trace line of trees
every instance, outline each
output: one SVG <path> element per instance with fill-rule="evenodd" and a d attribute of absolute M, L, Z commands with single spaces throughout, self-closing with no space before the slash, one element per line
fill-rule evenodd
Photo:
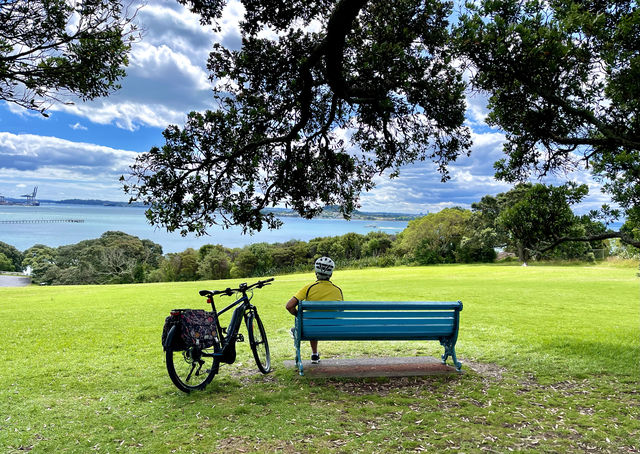
<path fill-rule="evenodd" d="M 35 281 L 53 284 L 92 284 L 208 280 L 270 275 L 311 270 L 314 260 L 321 256 L 331 256 L 340 268 L 374 266 L 384 267 L 395 265 L 494 262 L 498 250 L 509 252 L 523 262 L 534 259 L 595 260 L 594 250 L 602 250 L 629 258 L 640 258 L 639 250 L 618 240 L 606 239 L 607 227 L 587 216 L 575 216 L 570 205 L 580 202 L 587 193 L 587 186 L 571 184 L 556 187 L 529 183 L 515 186 L 512 190 L 493 196 L 485 196 L 470 209 L 450 208 L 410 221 L 406 229 L 396 236 L 374 231 L 364 235 L 353 233 L 332 237 L 321 237 L 306 241 L 293 240 L 283 243 L 256 243 L 240 248 L 228 248 L 221 245 L 206 245 L 197 250 L 191 248 L 179 253 L 163 254 L 161 245 L 120 232 L 107 232 L 99 238 L 56 248 L 38 244 L 23 252 L 0 241 L 0 269 L 17 271 L 29 267 Z M 557 239 L 566 235 L 578 237 L 604 237 L 594 241 L 574 241 L 557 243 Z M 638 230 L 625 225 L 629 235 L 640 236 Z"/>

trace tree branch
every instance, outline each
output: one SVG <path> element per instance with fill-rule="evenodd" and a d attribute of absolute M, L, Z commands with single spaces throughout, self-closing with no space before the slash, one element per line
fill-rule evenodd
<path fill-rule="evenodd" d="M 576 107 L 572 105 L 565 99 L 540 85 L 533 82 L 529 74 L 519 73 L 516 77 L 534 93 L 536 93 L 551 104 L 559 106 L 569 113 L 577 116 L 598 129 L 607 139 L 609 143 L 634 149 L 640 149 L 640 141 L 633 138 L 622 137 L 618 135 L 592 112 L 590 110 Z M 597 139 L 585 139 L 580 140 L 588 141 Z"/>
<path fill-rule="evenodd" d="M 566 236 L 557 238 L 553 243 L 535 252 L 537 252 L 541 254 L 552 249 L 565 242 L 569 242 L 573 241 L 578 242 L 587 242 L 603 240 L 607 239 L 618 238 L 623 242 L 640 249 L 640 240 L 636 240 L 624 232 L 616 231 L 618 232 L 608 232 L 600 234 L 582 237 L 570 237 Z"/>
<path fill-rule="evenodd" d="M 335 8 L 327 24 L 326 47 L 325 61 L 327 81 L 333 92 L 346 101 L 367 104 L 375 103 L 379 101 L 380 97 L 372 97 L 370 91 L 362 88 L 349 86 L 346 81 L 343 74 L 344 51 L 347 33 L 352 30 L 354 22 L 362 8 L 366 5 L 367 0 L 342 0 Z"/>
<path fill-rule="evenodd" d="M 593 138 L 571 137 L 561 137 L 554 134 L 550 134 L 550 138 L 557 144 L 566 145 L 572 146 L 572 149 L 568 151 L 574 151 L 577 146 L 584 145 L 594 146 L 601 145 L 614 145 L 619 144 L 618 141 L 612 138 Z"/>

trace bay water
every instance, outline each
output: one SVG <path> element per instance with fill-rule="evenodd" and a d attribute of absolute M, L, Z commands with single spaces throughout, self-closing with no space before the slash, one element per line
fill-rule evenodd
<path fill-rule="evenodd" d="M 152 227 L 146 220 L 144 207 L 87 205 L 43 203 L 39 206 L 20 206 L 0 205 L 0 240 L 23 251 L 36 244 L 42 244 L 52 247 L 73 244 L 83 240 L 98 238 L 106 231 L 120 231 L 161 244 L 164 253 L 181 252 L 188 248 L 196 249 L 206 244 L 219 244 L 230 248 L 239 247 L 258 242 L 276 243 L 297 240 L 307 241 L 316 237 L 337 236 L 352 232 L 362 234 L 374 231 L 380 231 L 391 234 L 400 233 L 407 225 L 408 221 L 373 220 L 351 220 L 318 218 L 311 220 L 294 217 L 282 217 L 283 226 L 276 230 L 263 230 L 252 235 L 242 234 L 241 228 L 237 227 L 226 229 L 216 226 L 211 227 L 208 235 L 198 237 L 192 234 L 184 237 L 177 233 L 170 233 L 163 229 Z M 42 221 L 56 221 L 75 220 L 80 222 L 6 223 L 1 221 Z"/>

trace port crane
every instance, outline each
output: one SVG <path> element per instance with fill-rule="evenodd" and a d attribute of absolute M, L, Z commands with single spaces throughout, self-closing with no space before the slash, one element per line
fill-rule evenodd
<path fill-rule="evenodd" d="M 36 196 L 38 188 L 39 187 L 35 186 L 33 192 L 30 194 L 21 195 L 20 197 L 26 198 L 26 202 L 19 202 L 11 201 L 7 200 L 4 196 L 0 195 L 0 205 L 11 205 L 34 206 L 38 206 L 41 204 L 36 200 Z"/>
<path fill-rule="evenodd" d="M 37 191 L 39 186 L 35 186 L 32 194 L 27 194 L 20 196 L 26 198 L 26 200 L 25 204 L 28 205 L 37 205 L 36 198 Z"/>

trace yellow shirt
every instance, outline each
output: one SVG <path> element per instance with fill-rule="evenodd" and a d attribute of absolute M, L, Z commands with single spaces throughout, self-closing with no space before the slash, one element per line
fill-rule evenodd
<path fill-rule="evenodd" d="M 308 284 L 298 291 L 294 296 L 299 301 L 307 300 L 308 301 L 343 301 L 343 297 L 342 290 L 328 280 L 319 280 L 314 283 Z"/>

